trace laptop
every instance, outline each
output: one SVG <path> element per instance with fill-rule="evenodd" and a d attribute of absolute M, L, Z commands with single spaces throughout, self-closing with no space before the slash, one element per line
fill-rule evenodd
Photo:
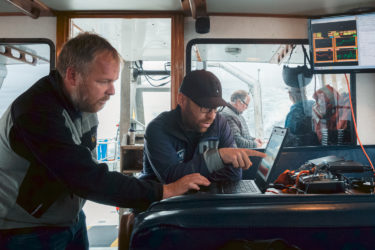
<path fill-rule="evenodd" d="M 205 191 L 203 187 L 201 192 L 207 192 L 213 194 L 238 194 L 242 193 L 247 194 L 260 194 L 265 192 L 268 187 L 270 180 L 270 176 L 278 162 L 279 156 L 282 150 L 288 130 L 285 128 L 278 127 L 274 127 L 267 145 L 265 149 L 266 157 L 262 159 L 257 167 L 257 171 L 256 176 L 254 180 L 243 180 L 236 182 L 224 182 L 212 183 Z"/>

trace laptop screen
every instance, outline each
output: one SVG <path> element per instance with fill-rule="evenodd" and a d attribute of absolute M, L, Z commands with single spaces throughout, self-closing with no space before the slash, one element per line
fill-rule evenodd
<path fill-rule="evenodd" d="M 281 150 L 284 140 L 286 136 L 287 129 L 278 127 L 274 127 L 268 143 L 266 147 L 265 152 L 267 155 L 266 157 L 262 159 L 260 163 L 258 168 L 257 175 L 261 177 L 263 180 L 267 182 L 267 180 L 271 172 L 272 167 L 273 168 Z"/>

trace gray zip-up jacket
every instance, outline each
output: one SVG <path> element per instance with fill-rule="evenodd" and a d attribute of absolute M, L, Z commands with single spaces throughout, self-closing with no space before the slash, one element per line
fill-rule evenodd
<path fill-rule="evenodd" d="M 96 114 L 77 112 L 62 91 L 62 80 L 58 72 L 54 71 L 50 75 L 43 78 L 15 100 L 0 119 L 0 229 L 20 228 L 46 226 L 70 226 L 76 219 L 86 199 L 117 206 L 142 208 L 147 207 L 150 203 L 162 199 L 162 184 L 149 181 L 143 181 L 123 175 L 117 172 L 109 172 L 106 164 L 99 164 L 96 160 L 96 135 L 98 122 Z"/>
<path fill-rule="evenodd" d="M 245 120 L 243 116 L 236 110 L 236 108 L 229 104 L 229 105 L 222 110 L 221 115 L 225 117 L 227 120 L 233 134 L 236 145 L 240 148 L 256 148 L 257 146 L 256 142 L 254 137 L 251 136 Z"/>

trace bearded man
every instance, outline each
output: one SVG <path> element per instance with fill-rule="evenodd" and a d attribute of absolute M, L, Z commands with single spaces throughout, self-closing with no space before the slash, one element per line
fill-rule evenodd
<path fill-rule="evenodd" d="M 256 156 L 265 157 L 263 153 L 249 149 L 235 148 L 234 139 L 227 121 L 217 112 L 228 104 L 222 98 L 222 90 L 220 81 L 213 73 L 203 70 L 197 70 L 189 73 L 185 76 L 179 90 L 177 101 L 178 105 L 176 109 L 161 114 L 150 123 L 146 130 L 142 179 L 158 180 L 162 183 L 169 183 L 189 174 L 198 173 L 212 181 L 236 181 L 242 179 L 242 170 L 248 169 L 252 164 L 249 156 Z"/>

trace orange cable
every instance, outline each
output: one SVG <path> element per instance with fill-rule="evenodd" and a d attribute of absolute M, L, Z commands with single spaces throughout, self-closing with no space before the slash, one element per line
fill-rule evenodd
<path fill-rule="evenodd" d="M 349 84 L 349 82 L 346 74 L 345 73 L 345 77 L 347 85 L 349 95 L 349 99 L 350 103 L 352 117 L 354 126 L 357 139 L 361 147 L 363 152 L 370 164 L 373 170 L 374 171 L 375 171 L 374 167 L 369 157 L 364 148 L 358 135 L 357 127 L 354 115 L 353 107 L 352 102 L 351 94 Z"/>

